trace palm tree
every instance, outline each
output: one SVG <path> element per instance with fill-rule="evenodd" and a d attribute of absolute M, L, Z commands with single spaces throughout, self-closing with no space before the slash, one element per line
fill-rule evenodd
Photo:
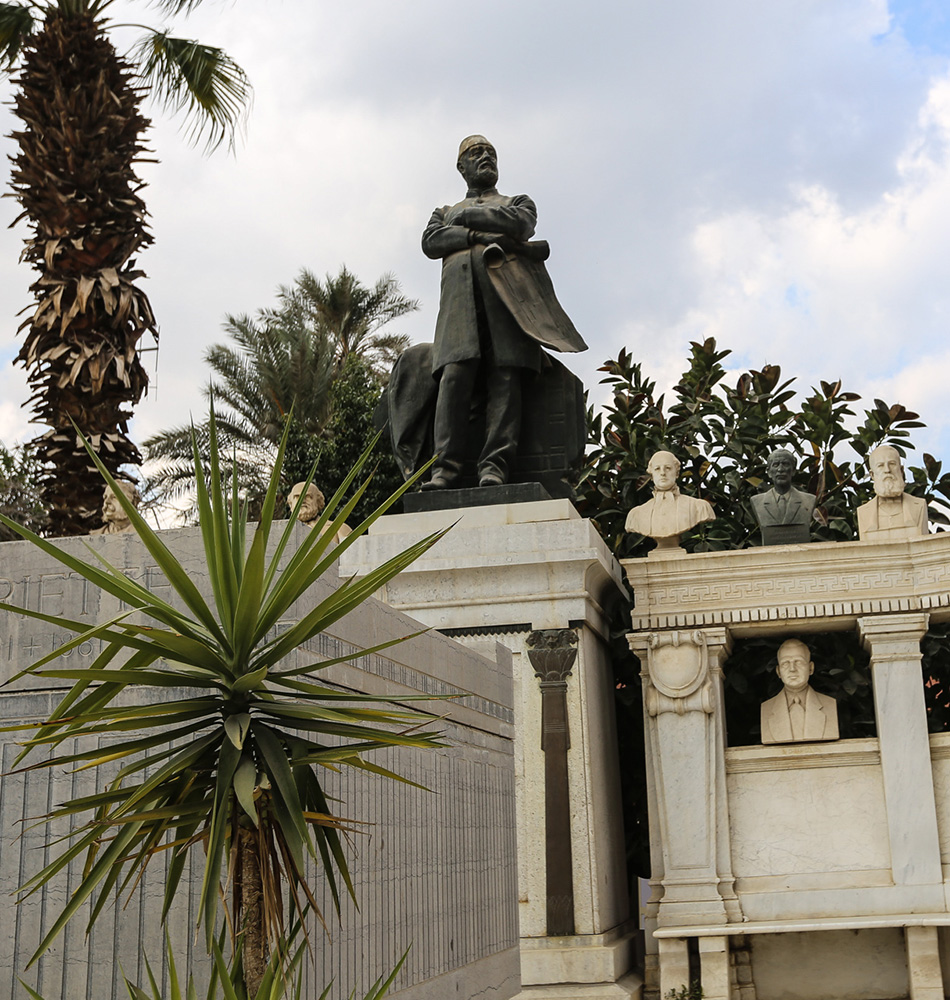
<path fill-rule="evenodd" d="M 28 0 L 0 3 L 0 60 L 2 71 L 15 74 L 14 110 L 24 127 L 13 133 L 20 151 L 13 160 L 12 187 L 32 231 L 22 255 L 40 274 L 31 287 L 36 303 L 21 327 L 28 331 L 17 359 L 28 369 L 34 420 L 51 428 L 36 440 L 37 456 L 44 467 L 43 494 L 53 535 L 84 534 L 100 522 L 101 480 L 77 438 L 71 420 L 82 430 L 110 471 L 142 460 L 127 432 L 132 409 L 149 382 L 138 355 L 138 343 L 146 333 L 158 334 L 147 296 L 135 283 L 144 273 L 136 268 L 135 255 L 152 241 L 146 225 L 147 214 L 134 164 L 143 159 L 142 135 L 149 122 L 139 112 L 139 99 L 148 91 L 166 106 L 190 113 L 193 139 L 204 134 L 211 147 L 230 137 L 241 122 L 250 92 L 245 73 L 220 50 L 171 36 L 167 30 L 149 30 L 134 52 L 134 65 L 119 56 L 108 37 L 106 12 L 115 0 Z M 153 0 L 165 14 L 187 13 L 201 0 Z"/>
<path fill-rule="evenodd" d="M 396 278 L 387 273 L 368 289 L 344 265 L 336 277 L 328 275 L 323 282 L 303 268 L 292 286 L 279 286 L 277 307 L 259 310 L 256 318 L 228 315 L 224 328 L 233 343 L 212 345 L 204 356 L 213 373 L 205 394 L 213 398 L 218 412 L 218 431 L 228 470 L 235 464 L 243 493 L 252 506 L 264 493 L 277 444 L 292 409 L 294 414 L 286 465 L 289 485 L 303 479 L 321 448 L 327 461 L 320 464 L 317 483 L 324 491 L 333 492 L 373 437 L 371 414 L 392 360 L 408 343 L 407 336 L 379 332 L 388 321 L 420 308 L 417 302 L 402 295 Z M 176 502 L 195 491 L 191 426 L 178 426 L 157 434 L 144 442 L 150 468 L 149 489 L 158 502 Z M 399 484 L 398 472 L 393 465 L 391 476 L 381 469 L 357 515 L 361 516 Z M 204 423 L 196 429 L 201 448 L 207 449 L 209 431 Z M 187 520 L 195 518 L 194 506 L 184 512 Z M 345 448 L 338 438 L 348 436 Z"/>
<path fill-rule="evenodd" d="M 399 283 L 392 273 L 384 274 L 372 288 L 367 288 L 343 264 L 337 277 L 328 275 L 323 282 L 307 269 L 302 269 L 293 287 L 281 286 L 278 294 L 283 314 L 299 312 L 313 328 L 322 330 L 335 344 L 337 374 L 342 369 L 350 353 L 361 355 L 371 362 L 381 375 L 387 374 L 396 358 L 410 343 L 406 335 L 377 332 L 392 320 L 419 309 L 419 302 L 401 295 Z"/>
<path fill-rule="evenodd" d="M 333 348 L 321 332 L 303 326 L 298 312 L 285 316 L 262 310 L 256 320 L 244 315 L 227 317 L 224 327 L 233 343 L 212 345 L 204 355 L 213 375 L 203 393 L 214 400 L 223 459 L 228 474 L 236 468 L 241 491 L 254 512 L 265 491 L 276 449 L 292 409 L 295 416 L 290 438 L 292 451 L 299 450 L 299 440 L 321 435 L 330 415 L 331 386 L 335 359 Z M 152 468 L 148 490 L 161 503 L 175 503 L 195 492 L 191 425 L 181 425 L 163 431 L 145 441 L 146 455 Z M 210 439 L 206 421 L 193 429 L 203 455 L 207 455 Z M 194 505 L 185 512 L 186 520 L 193 519 L 198 510 Z"/>

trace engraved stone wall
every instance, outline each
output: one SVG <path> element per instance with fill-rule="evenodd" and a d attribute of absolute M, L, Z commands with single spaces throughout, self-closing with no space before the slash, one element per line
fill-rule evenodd
<path fill-rule="evenodd" d="M 352 838 L 350 861 L 360 910 L 346 899 L 338 921 L 326 885 L 319 881 L 317 897 L 327 917 L 329 937 L 317 926 L 310 931 L 314 954 L 303 995 L 316 997 L 332 978 L 332 1000 L 343 1000 L 355 986 L 360 996 L 380 974 L 387 974 L 405 949 L 412 946 L 392 995 L 409 1000 L 446 996 L 469 997 L 488 988 L 501 1000 L 519 990 L 515 822 L 510 661 L 491 662 L 437 633 L 423 634 L 384 652 L 321 672 L 321 679 L 352 691 L 452 696 L 431 710 L 449 716 L 441 725 L 449 746 L 437 751 L 390 750 L 373 758 L 429 791 L 353 772 L 322 776 L 341 816 L 370 824 Z M 0 932 L 0 999 L 24 997 L 18 974 L 51 1000 L 121 1000 L 119 962 L 129 976 L 145 982 L 145 954 L 164 977 L 159 921 L 164 869 L 157 862 L 128 906 L 109 906 L 88 938 L 80 917 L 32 970 L 25 972 L 26 961 L 75 885 L 76 871 L 71 867 L 59 884 L 14 907 L 10 893 L 51 857 L 50 839 L 62 832 L 22 823 L 23 818 L 45 813 L 55 801 L 103 786 L 108 777 L 85 772 L 50 775 L 43 771 L 10 773 L 18 749 L 13 735 L 0 736 L 0 892 L 10 901 Z M 23 542 L 0 545 L 0 598 L 92 623 L 116 613 L 119 605 Z M 419 630 L 418 623 L 372 599 L 287 659 L 300 664 L 336 656 Z M 68 635 L 23 616 L 0 613 L 0 679 L 6 680 L 32 660 L 62 644 Z M 34 679 L 0 691 L 0 720 L 42 718 L 60 698 L 50 680 Z M 202 946 L 193 944 L 198 881 L 179 900 L 169 925 L 181 966 L 204 981 L 207 966 Z M 151 587 L 168 586 L 133 536 L 105 536 L 87 540 L 105 557 Z M 163 535 L 201 586 L 203 551 L 193 528 Z M 322 579 L 277 628 L 286 627 L 335 585 L 335 579 Z M 69 653 L 69 665 L 93 662 L 99 643 L 91 640 Z M 61 544 L 84 556 L 83 540 L 70 539 Z"/>

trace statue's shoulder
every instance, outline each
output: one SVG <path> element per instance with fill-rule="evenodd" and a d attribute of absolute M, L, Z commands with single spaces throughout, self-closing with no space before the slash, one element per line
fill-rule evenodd
<path fill-rule="evenodd" d="M 813 494 L 799 490 L 793 487 L 793 491 L 801 502 L 813 508 L 816 503 L 816 496 Z"/>
<path fill-rule="evenodd" d="M 822 709 L 826 711 L 832 709 L 837 710 L 837 702 L 835 698 L 817 691 L 809 685 L 809 690 L 815 695 Z"/>

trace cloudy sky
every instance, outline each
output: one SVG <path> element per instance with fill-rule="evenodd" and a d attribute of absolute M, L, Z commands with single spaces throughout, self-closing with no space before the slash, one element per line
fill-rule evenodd
<path fill-rule="evenodd" d="M 177 33 L 224 47 L 246 68 L 256 91 L 246 135 L 235 154 L 201 155 L 156 108 L 150 143 L 161 163 L 141 167 L 156 243 L 139 259 L 162 331 L 160 352 L 147 356 L 154 383 L 133 425 L 138 440 L 202 410 L 203 351 L 222 337 L 222 318 L 273 304 L 275 289 L 304 267 L 326 274 L 345 264 L 368 283 L 391 270 L 423 308 L 394 327 L 417 341 L 432 339 L 440 268 L 421 254 L 418 239 L 432 209 L 465 194 L 454 166 L 458 140 L 472 132 L 485 133 L 498 148 L 501 192 L 531 194 L 540 208 L 538 235 L 553 245 L 549 265 L 560 299 L 591 347 L 568 362 L 599 397 L 597 366 L 625 346 L 663 386 L 681 372 L 690 341 L 712 336 L 733 351 L 733 367 L 779 363 L 801 388 L 841 376 L 850 390 L 915 408 L 929 425 L 917 445 L 950 459 L 950 414 L 943 401 L 950 380 L 950 21 L 943 0 L 592 0 L 583 5 L 555 0 L 441 0 L 320 2 L 316 0 L 207 0 Z M 0 201 L 0 439 L 9 444 L 29 438 L 24 374 L 10 364 L 17 350 L 16 312 L 28 303 L 29 271 L 16 263 L 25 228 L 7 229 L 17 207 L 9 197 Z M 115 12 L 116 20 L 142 21 L 150 10 L 141 3 Z M 15 125 L 3 106 L 0 132 Z"/>

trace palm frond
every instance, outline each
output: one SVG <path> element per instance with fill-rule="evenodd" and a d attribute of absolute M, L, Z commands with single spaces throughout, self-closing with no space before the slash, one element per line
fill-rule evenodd
<path fill-rule="evenodd" d="M 217 148 L 226 138 L 232 148 L 246 121 L 252 97 L 252 89 L 245 71 L 221 49 L 192 40 L 173 37 L 166 31 L 150 31 L 138 44 L 135 54 L 148 89 L 164 108 L 175 113 L 184 111 L 191 121 L 188 131 L 190 140 L 196 142 L 204 136 L 207 149 Z M 191 7 L 195 3 L 179 0 L 178 6 Z"/>
<path fill-rule="evenodd" d="M 34 26 L 34 20 L 29 8 L 23 5 L 3 2 L 0 6 L 0 67 L 4 71 L 9 71 L 15 62 L 25 39 L 32 34 Z"/>

